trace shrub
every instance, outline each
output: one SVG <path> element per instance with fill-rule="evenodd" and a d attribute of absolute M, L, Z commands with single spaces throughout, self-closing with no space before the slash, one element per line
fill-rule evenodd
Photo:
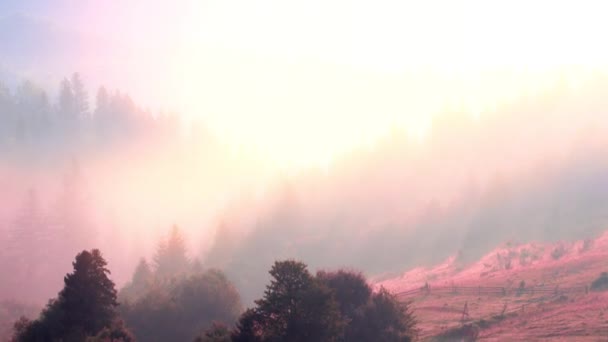
<path fill-rule="evenodd" d="M 318 272 L 316 277 L 311 276 L 303 263 L 289 260 L 275 263 L 270 272 L 273 279 L 267 287 L 264 298 L 256 301 L 256 307 L 248 310 L 242 315 L 232 336 L 232 341 L 359 341 L 363 342 L 382 341 L 410 341 L 416 337 L 416 322 L 408 304 L 398 302 L 394 295 L 383 289 L 374 293 L 364 277 L 359 273 L 341 270 L 336 272 Z"/>
<path fill-rule="evenodd" d="M 564 255 L 566 254 L 566 249 L 564 245 L 562 244 L 561 244 L 556 247 L 555 247 L 551 253 L 551 255 L 554 260 L 558 260 L 559 259 Z"/>
<path fill-rule="evenodd" d="M 524 280 L 521 280 L 519 284 L 519 286 L 517 290 L 517 296 L 521 296 L 525 291 L 525 289 L 526 285 Z"/>
<path fill-rule="evenodd" d="M 600 276 L 595 280 L 592 282 L 591 286 L 591 290 L 596 291 L 600 291 L 608 289 L 608 272 L 602 272 Z"/>

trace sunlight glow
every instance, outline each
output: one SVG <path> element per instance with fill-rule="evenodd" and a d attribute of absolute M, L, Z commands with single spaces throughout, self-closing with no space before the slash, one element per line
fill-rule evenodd
<path fill-rule="evenodd" d="M 608 25 L 602 16 L 606 9 L 603 2 L 577 1 L 515 1 L 505 2 L 483 1 L 305 1 L 233 1 L 193 1 L 183 19 L 179 47 L 172 63 L 172 87 L 184 113 L 191 117 L 205 118 L 226 140 L 238 145 L 249 145 L 280 166 L 326 165 L 334 155 L 375 139 L 395 125 L 403 126 L 418 140 L 427 134 L 430 118 L 448 108 L 458 108 L 477 118 L 501 103 L 510 102 L 522 96 L 539 94 L 563 81 L 576 84 L 590 72 L 604 67 L 608 57 L 608 45 L 600 43 Z"/>

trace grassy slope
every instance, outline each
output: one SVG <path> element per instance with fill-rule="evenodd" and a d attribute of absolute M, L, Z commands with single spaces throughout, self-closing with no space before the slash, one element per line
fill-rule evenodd
<path fill-rule="evenodd" d="M 421 287 L 427 282 L 431 287 L 431 294 L 420 293 L 403 299 L 412 299 L 420 324 L 422 340 L 428 339 L 460 326 L 465 302 L 468 306 L 469 316 L 466 322 L 475 324 L 480 327 L 479 338 L 485 340 L 574 340 L 590 341 L 608 340 L 608 292 L 568 292 L 559 290 L 570 287 L 585 288 L 604 271 L 608 271 L 608 232 L 593 241 L 555 244 L 531 244 L 501 247 L 471 265 L 459 265 L 454 257 L 442 264 L 429 269 L 420 268 L 412 270 L 397 278 L 377 283 L 397 293 Z M 500 286 L 507 290 L 508 295 L 489 295 L 432 293 L 441 286 Z M 525 281 L 525 287 L 541 286 L 545 288 L 558 287 L 557 293 L 525 293 L 518 296 L 517 291 L 521 281 Z M 558 259 L 556 250 L 564 253 Z"/>

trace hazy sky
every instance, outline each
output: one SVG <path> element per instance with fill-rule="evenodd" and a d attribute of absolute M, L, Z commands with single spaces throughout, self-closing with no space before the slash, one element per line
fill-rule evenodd
<path fill-rule="evenodd" d="M 91 70 L 79 70 L 94 88 L 100 83 L 126 90 L 142 103 L 179 111 L 187 118 L 203 118 L 226 139 L 234 143 L 260 149 L 273 162 L 283 165 L 325 165 L 335 154 L 375 139 L 396 124 L 404 125 L 411 134 L 423 138 L 432 115 L 447 108 L 455 108 L 478 115 L 514 98 L 551 87 L 564 77 L 574 85 L 604 66 L 608 56 L 608 47 L 602 43 L 608 24 L 602 17 L 607 5 L 600 1 L 424 1 L 283 1 L 273 0 L 251 1 L 143 1 L 139 0 L 61 1 L 3 1 L 0 5 L 0 16 L 18 12 L 46 20 L 64 29 L 77 31 L 103 42 L 112 53 L 83 55 L 82 59 L 96 59 L 80 65 Z"/>

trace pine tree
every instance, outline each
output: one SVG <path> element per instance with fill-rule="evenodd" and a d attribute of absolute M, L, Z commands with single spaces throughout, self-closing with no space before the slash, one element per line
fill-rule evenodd
<path fill-rule="evenodd" d="M 118 324 L 117 305 L 117 296 L 114 283 L 107 277 L 110 273 L 107 267 L 107 263 L 98 249 L 94 249 L 89 252 L 85 250 L 78 254 L 73 264 L 74 271 L 64 276 L 64 287 L 60 292 L 55 300 L 51 300 L 38 319 L 34 321 L 22 321 L 15 329 L 14 341 L 84 341 L 87 336 L 96 336 L 106 328 L 113 328 Z"/>
<path fill-rule="evenodd" d="M 190 267 L 190 262 L 187 256 L 187 250 L 185 244 L 184 239 L 178 226 L 174 224 L 168 239 L 160 242 L 158 246 L 156 254 L 154 258 L 156 275 L 162 278 L 165 277 L 170 277 L 186 273 Z"/>
<path fill-rule="evenodd" d="M 345 323 L 342 319 L 337 304 L 334 299 L 331 290 L 311 276 L 303 263 L 290 260 L 275 263 L 270 271 L 272 279 L 266 290 L 263 298 L 256 301 L 256 308 L 248 312 L 241 320 L 234 335 L 234 340 L 241 341 L 251 340 L 272 341 L 333 341 L 338 340 L 343 336 Z"/>
<path fill-rule="evenodd" d="M 23 141 L 30 143 L 37 143 L 48 134 L 50 121 L 50 107 L 48 98 L 46 92 L 32 82 L 28 81 L 24 81 L 17 89 L 16 96 L 16 109 L 21 130 L 20 134 Z"/>
<path fill-rule="evenodd" d="M 89 113 L 88 95 L 85 88 L 84 84 L 79 74 L 80 73 L 74 73 L 71 78 L 71 83 L 72 91 L 74 102 L 74 109 L 78 120 L 83 121 L 88 119 Z"/>
<path fill-rule="evenodd" d="M 142 258 L 138 264 L 133 275 L 132 284 L 138 289 L 142 289 L 142 290 L 146 288 L 150 285 L 153 280 L 153 275 L 148 263 L 145 258 Z"/>
<path fill-rule="evenodd" d="M 59 293 L 58 306 L 63 315 L 63 323 L 65 327 L 74 328 L 81 328 L 88 335 L 95 335 L 103 328 L 111 325 L 116 317 L 117 294 L 114 283 L 107 276 L 111 273 L 107 268 L 107 263 L 102 256 L 99 250 L 94 249 L 90 252 L 84 251 L 77 255 L 73 264 L 74 272 L 65 276 L 64 281 L 64 289 Z"/>
<path fill-rule="evenodd" d="M 70 122 L 76 121 L 77 117 L 75 98 L 70 81 L 66 77 L 61 81 L 60 87 L 58 105 L 58 110 L 60 115 L 63 119 L 63 121 Z"/>

